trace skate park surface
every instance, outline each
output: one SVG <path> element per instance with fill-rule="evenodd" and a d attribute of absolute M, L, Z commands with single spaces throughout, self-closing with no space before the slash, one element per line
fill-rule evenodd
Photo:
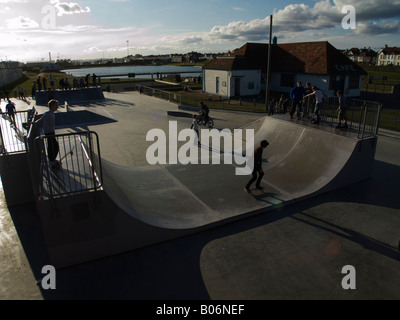
<path fill-rule="evenodd" d="M 100 135 L 102 158 L 109 163 L 104 166 L 105 179 L 113 177 L 120 185 L 119 191 L 131 196 L 125 188 L 131 177 L 136 177 L 133 188 L 141 193 L 143 205 L 138 212 L 142 212 L 148 202 L 164 195 L 165 201 L 155 205 L 171 213 L 182 207 L 188 208 L 185 219 L 168 214 L 166 218 L 153 217 L 149 222 L 161 227 L 192 228 L 251 211 L 272 207 L 268 212 L 163 243 L 61 270 L 57 274 L 58 289 L 52 292 L 40 290 L 33 282 L 41 277 L 39 266 L 45 262 L 45 256 L 34 256 L 28 246 L 18 251 L 14 245 L 8 261 L 18 265 L 25 278 L 8 272 L 9 284 L 1 293 L 5 298 L 42 299 L 258 299 L 399 299 L 397 270 L 399 259 L 397 253 L 399 214 L 399 203 L 393 187 L 399 176 L 398 134 L 381 132 L 371 178 L 337 189 L 341 182 L 334 179 L 356 148 L 357 142 L 348 143 L 348 133 L 323 135 L 333 140 L 318 141 L 319 129 L 311 127 L 305 129 L 301 122 L 289 124 L 265 119 L 264 115 L 211 110 L 218 128 L 256 128 L 260 138 L 268 135 L 271 145 L 265 151 L 265 181 L 266 194 L 253 196 L 244 193 L 243 188 L 249 177 L 236 177 L 232 166 L 166 166 L 147 173 L 145 156 L 149 143 L 142 143 L 149 128 L 161 128 L 168 132 L 168 121 L 177 120 L 180 128 L 190 127 L 191 120 L 164 116 L 174 106 L 156 99 L 135 94 L 106 94 L 106 103 L 95 103 L 74 109 L 84 108 L 116 121 L 105 124 L 59 129 L 63 131 L 91 129 Z M 358 287 L 356 291 L 346 291 L 341 286 L 341 267 L 353 264 L 357 270 Z M 35 229 L 30 224 L 29 208 L 18 208 L 19 214 L 12 214 L 14 221 L 9 221 L 10 233 L 14 224 L 33 233 Z M 300 158 L 290 159 L 297 146 L 306 151 L 310 143 L 317 148 L 307 162 L 302 162 Z M 268 121 L 269 127 L 277 122 L 282 130 L 275 138 L 264 130 Z M 171 204 L 167 203 L 169 196 L 178 189 L 181 193 Z M 115 192 L 114 198 L 123 207 L 128 196 L 118 198 Z M 326 146 L 337 144 L 338 154 L 333 154 Z M 321 155 L 333 160 L 320 165 Z M 299 203 L 290 204 L 292 198 L 305 198 Z M 329 186 L 321 195 L 314 195 L 324 186 Z M 149 178 L 152 182 L 145 186 L 141 183 Z M 171 184 L 167 189 L 161 181 L 167 181 Z M 68 280 L 77 275 L 80 281 Z M 83 281 L 85 290 L 78 289 Z M 20 230 L 21 243 L 25 237 Z M 143 118 L 150 119 L 152 123 L 145 122 Z M 282 137 L 282 131 L 290 133 Z M 220 178 L 230 177 L 228 182 Z M 146 219 L 147 214 L 137 218 Z M 135 172 L 141 168 L 141 175 Z"/>

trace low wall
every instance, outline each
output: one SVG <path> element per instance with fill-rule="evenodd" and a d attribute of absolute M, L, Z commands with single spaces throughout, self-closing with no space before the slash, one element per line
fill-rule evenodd
<path fill-rule="evenodd" d="M 3 69 L 0 69 L 0 87 L 6 86 L 7 85 L 13 82 L 18 80 L 23 77 L 23 73 L 22 68 L 7 68 Z"/>
<path fill-rule="evenodd" d="M 36 104 L 40 106 L 46 106 L 49 100 L 54 99 L 58 100 L 61 105 L 66 101 L 70 104 L 91 101 L 101 100 L 105 99 L 102 89 L 99 87 L 96 88 L 89 88 L 73 90 L 62 90 L 46 91 L 36 92 Z"/>
<path fill-rule="evenodd" d="M 34 203 L 35 200 L 32 185 L 30 171 L 27 154 L 25 152 L 6 156 L 0 156 L 0 173 L 4 192 L 8 207 L 30 203 Z"/>

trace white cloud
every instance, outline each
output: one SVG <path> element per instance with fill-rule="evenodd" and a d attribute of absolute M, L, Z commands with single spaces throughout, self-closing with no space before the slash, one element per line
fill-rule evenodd
<path fill-rule="evenodd" d="M 4 6 L 6 7 L 0 7 L 0 13 L 3 14 L 4 14 L 10 11 L 11 10 L 10 7 Z"/>
<path fill-rule="evenodd" d="M 283 36 L 287 33 L 299 33 L 305 31 L 335 30 L 340 25 L 345 14 L 341 13 L 344 5 L 352 5 L 355 7 L 358 26 L 355 33 L 374 35 L 388 33 L 399 33 L 399 24 L 398 20 L 381 20 L 383 19 L 400 18 L 400 0 L 332 0 L 322 0 L 317 2 L 311 7 L 305 4 L 291 4 L 280 10 L 275 10 L 273 14 L 273 30 L 274 34 L 279 34 Z M 258 41 L 267 40 L 269 32 L 270 22 L 269 16 L 264 19 L 258 19 L 247 22 L 241 21 L 235 21 L 223 26 L 215 26 L 209 31 L 208 38 L 215 40 L 227 40 Z"/>
<path fill-rule="evenodd" d="M 50 0 L 50 3 L 54 5 L 57 11 L 57 16 L 70 15 L 80 13 L 87 13 L 91 12 L 90 8 L 89 7 L 83 8 L 78 3 L 74 3 L 68 2 L 70 3 L 64 2 L 60 2 L 60 0 Z"/>
<path fill-rule="evenodd" d="M 8 33 L 0 32 L 0 43 L 7 44 L 0 48 L 0 57 L 13 53 L 17 59 L 28 60 L 33 59 L 27 57 L 46 57 L 49 51 L 64 57 L 73 58 L 82 58 L 90 55 L 99 57 L 102 53 L 106 57 L 126 55 L 126 40 L 130 40 L 130 52 L 145 54 L 182 53 L 191 51 L 208 52 L 221 52 L 239 47 L 246 42 L 263 42 L 268 40 L 270 17 L 245 21 L 233 21 L 225 25 L 217 25 L 205 32 L 182 32 L 178 34 L 166 36 L 167 32 L 163 30 L 157 32 L 157 26 L 142 28 L 131 26 L 120 28 L 108 28 L 97 25 L 91 25 L 91 20 L 82 15 L 68 19 L 67 14 L 90 12 L 90 8 L 81 6 L 78 2 L 63 2 L 59 0 L 45 0 L 56 7 L 59 16 L 64 16 L 55 30 L 44 30 L 38 26 L 43 16 L 34 16 L 34 11 L 19 12 L 19 17 L 3 21 L 8 28 Z M 378 39 L 389 38 L 388 34 L 395 35 L 400 34 L 400 0 L 321 0 L 310 6 L 303 4 L 292 4 L 273 12 L 273 32 L 281 41 L 290 42 L 327 40 L 340 42 L 339 48 L 344 43 L 363 43 L 362 46 L 369 45 L 371 36 L 384 35 Z M 342 30 L 341 23 L 344 15 L 341 11 L 343 5 L 354 5 L 357 12 L 357 30 Z M 11 3 L 12 0 L 0 0 L 0 4 Z M 12 2 L 21 2 L 26 0 L 15 0 Z M 122 0 L 110 0 L 115 3 Z"/>
<path fill-rule="evenodd" d="M 363 22 L 358 24 L 356 31 L 357 34 L 364 35 L 370 35 L 393 34 L 399 34 L 400 32 L 400 23 L 399 21 L 389 20 L 382 20 L 380 21 L 370 21 L 366 23 Z"/>
<path fill-rule="evenodd" d="M 39 24 L 35 21 L 27 17 L 19 16 L 19 17 L 7 19 L 5 22 L 6 25 L 8 29 L 29 29 L 38 28 L 39 26 Z"/>
<path fill-rule="evenodd" d="M 15 3 L 26 3 L 30 0 L 0 0 L 0 4 Z"/>

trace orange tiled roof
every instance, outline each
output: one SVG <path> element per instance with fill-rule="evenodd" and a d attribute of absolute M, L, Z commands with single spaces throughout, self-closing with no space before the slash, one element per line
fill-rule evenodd
<path fill-rule="evenodd" d="M 308 73 L 319 74 L 329 74 L 352 73 L 365 74 L 364 70 L 345 56 L 345 55 L 335 48 L 328 41 L 314 42 L 292 43 L 275 45 L 271 48 L 271 71 L 278 72 Z M 248 43 L 233 52 L 233 56 L 237 59 L 232 58 L 229 64 L 223 60 L 228 58 L 217 58 L 206 65 L 202 68 L 209 69 L 229 70 L 252 69 L 262 69 L 265 73 L 267 64 L 268 52 L 268 44 Z M 232 60 L 239 60 L 236 62 Z"/>

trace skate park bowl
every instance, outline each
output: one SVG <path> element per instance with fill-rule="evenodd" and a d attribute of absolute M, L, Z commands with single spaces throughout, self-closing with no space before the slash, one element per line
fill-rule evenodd
<path fill-rule="evenodd" d="M 274 208 L 274 204 L 285 204 L 342 187 L 369 177 L 373 164 L 376 143 L 375 139 L 361 141 L 311 128 L 272 118 L 264 118 L 255 138 L 256 145 L 266 138 L 270 143 L 263 153 L 267 162 L 263 164 L 265 175 L 263 182 L 265 193 L 255 193 L 251 197 L 242 190 L 250 176 L 235 176 L 235 165 L 185 165 L 181 164 L 132 168 L 121 167 L 102 160 L 105 193 L 125 212 L 141 221 L 157 227 L 177 230 L 197 228 L 252 212 Z M 221 152 L 219 156 L 223 158 L 225 153 Z"/>
<path fill-rule="evenodd" d="M 250 176 L 235 176 L 236 164 L 202 165 L 163 165 L 136 167 L 123 167 L 102 159 L 103 189 L 93 192 L 57 198 L 47 201 L 37 201 L 37 207 L 41 220 L 49 256 L 53 265 L 60 268 L 144 247 L 189 235 L 247 217 L 276 210 L 293 203 L 369 178 L 371 173 L 376 147 L 376 137 L 362 140 L 325 131 L 273 118 L 265 117 L 249 125 L 244 129 L 255 129 L 255 145 L 266 139 L 270 144 L 263 153 L 265 174 L 262 184 L 266 191 L 249 194 L 243 191 Z M 218 150 L 212 156 L 223 157 L 225 152 Z"/>
<path fill-rule="evenodd" d="M 263 153 L 265 175 L 263 180 L 264 192 L 255 191 L 249 195 L 243 188 L 251 177 L 235 175 L 238 165 L 232 164 L 183 164 L 152 165 L 125 167 L 102 159 L 100 151 L 88 149 L 91 139 L 83 143 L 85 132 L 77 139 L 74 133 L 68 134 L 77 142 L 73 157 L 83 156 L 78 160 L 68 157 L 65 162 L 71 161 L 71 167 L 64 166 L 63 178 L 71 176 L 82 185 L 82 176 L 101 177 L 101 181 L 93 190 L 66 194 L 49 198 L 40 198 L 27 192 L 26 198 L 35 201 L 50 263 L 58 269 L 129 251 L 186 236 L 255 215 L 278 210 L 287 205 L 369 178 L 371 174 L 377 140 L 376 136 L 361 140 L 355 135 L 343 135 L 311 126 L 307 126 L 271 117 L 264 117 L 241 128 L 255 130 L 255 146 L 265 139 L 270 143 Z M 25 186 L 34 185 L 28 178 L 33 176 L 29 172 L 28 155 L 20 152 L 9 157 L 1 157 L 0 169 L 8 203 L 10 194 L 19 194 L 21 183 Z M 66 127 L 77 121 L 109 125 L 116 121 L 84 111 L 66 113 L 59 120 Z M 207 156 L 222 159 L 225 155 L 224 151 L 213 147 Z M 72 169 L 73 162 L 82 164 L 88 171 L 75 173 Z M 65 188 L 62 181 L 58 181 L 57 189 Z M 94 167 L 94 163 L 101 163 L 101 167 Z"/>

